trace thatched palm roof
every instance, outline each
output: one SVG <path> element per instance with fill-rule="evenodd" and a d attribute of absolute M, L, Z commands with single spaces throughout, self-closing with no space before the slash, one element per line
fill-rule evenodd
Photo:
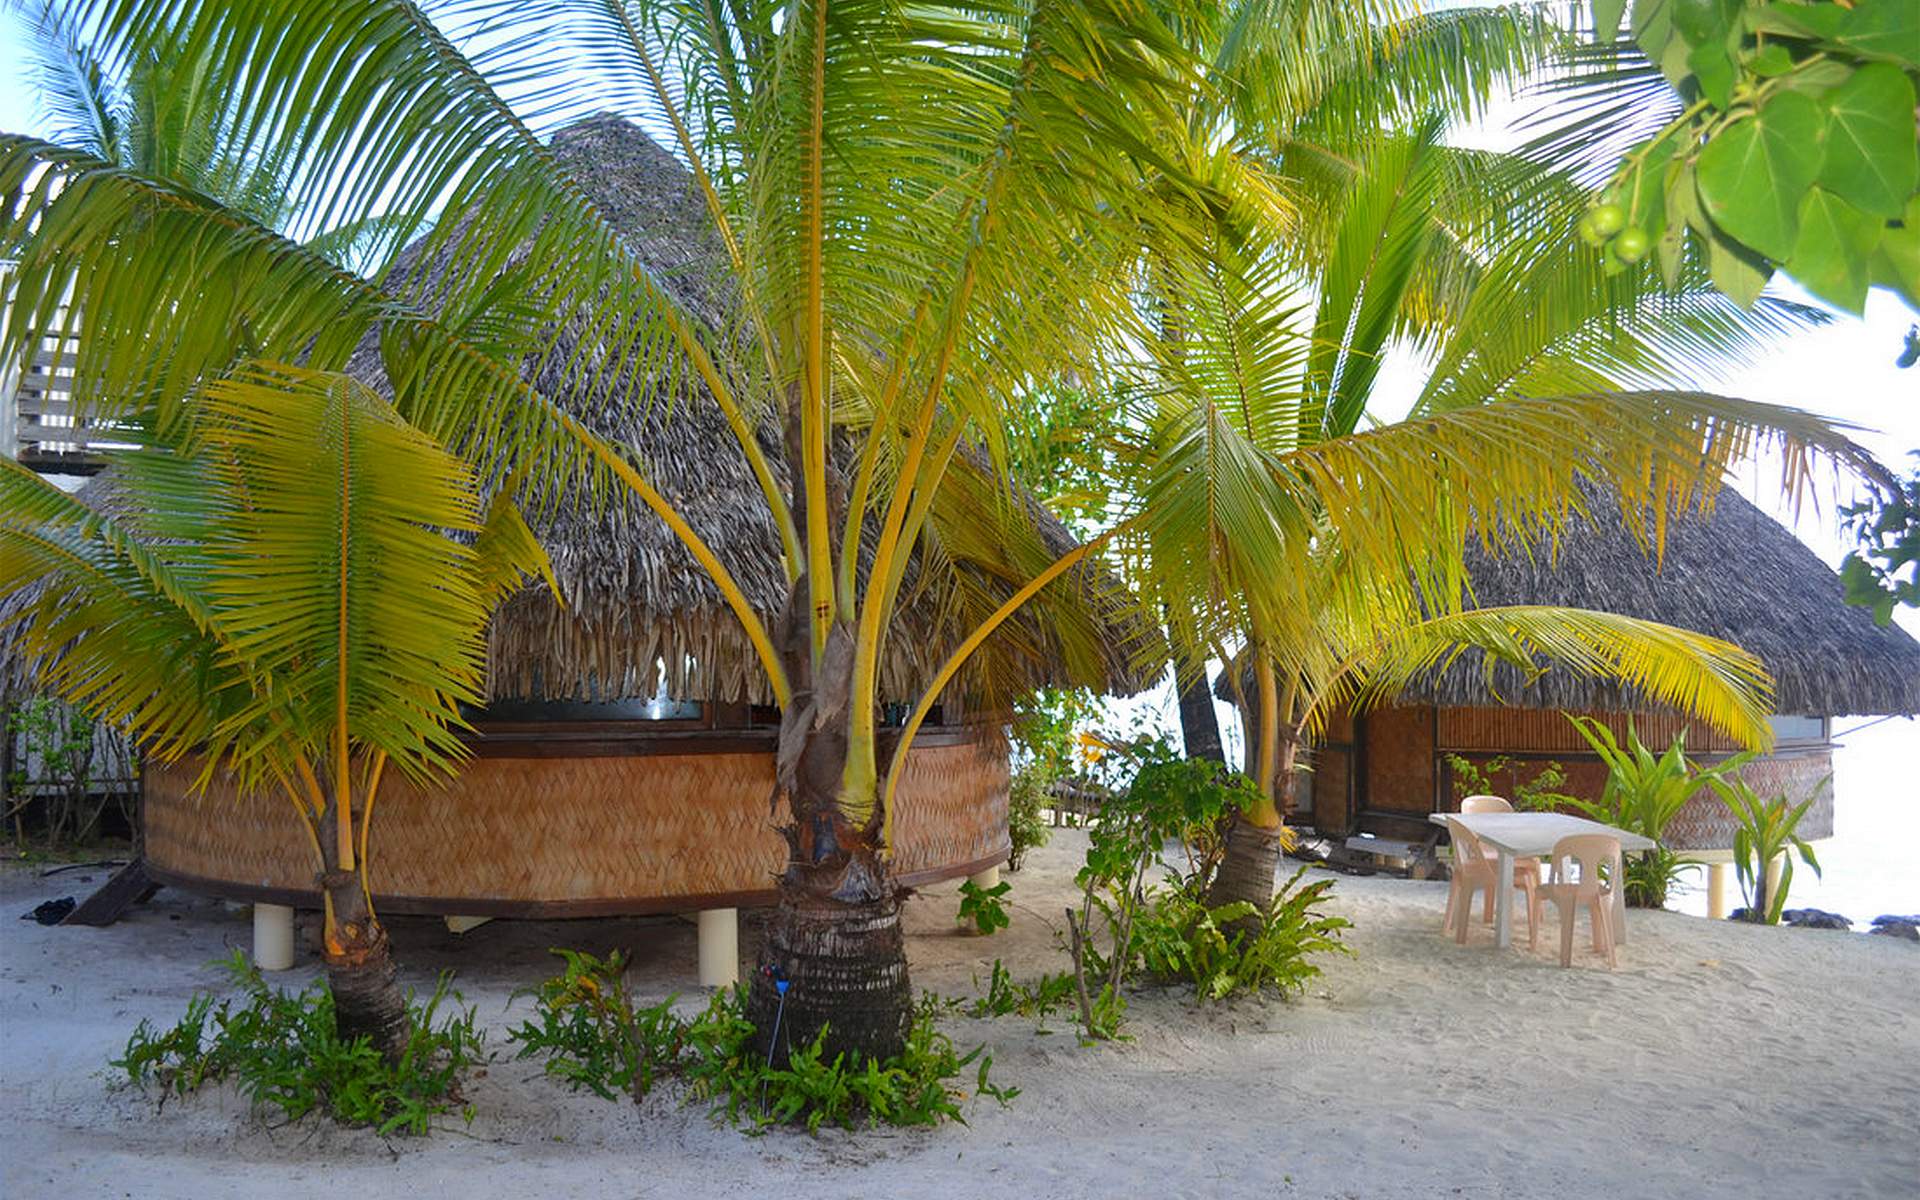
<path fill-rule="evenodd" d="M 564 607 L 542 588 L 526 588 L 502 606 L 490 634 L 490 693 L 494 698 L 607 699 L 653 695 L 661 682 L 676 699 L 766 702 L 772 698 L 746 637 L 712 581 L 665 525 L 635 498 L 597 504 L 575 495 L 535 521 L 564 594 Z M 772 624 L 787 593 L 779 533 L 718 406 L 680 384 L 650 403 L 612 403 L 549 371 L 536 384 L 603 436 L 632 448 L 647 466 L 649 478 L 721 558 L 756 608 Z M 687 169 L 638 128 L 619 118 L 602 116 L 573 125 L 553 141 L 554 156 L 585 189 L 645 266 L 710 327 L 728 328 L 732 294 L 724 253 Z M 1133 617 L 1117 579 L 1089 569 L 1053 584 L 1030 616 L 1011 622 L 980 652 L 996 680 L 1016 686 L 1081 685 L 1111 692 L 1139 691 L 1153 631 Z M 953 620 L 954 593 L 928 574 L 895 625 L 882 666 L 883 695 L 913 699 L 965 630 Z M 996 560 L 959 564 L 987 594 L 1011 594 L 1004 580 L 1028 577 L 1017 552 L 1045 550 L 1044 563 L 1075 546 L 1069 529 L 1032 503 Z M 431 295 L 439 263 L 422 263 L 418 245 L 398 257 L 392 279 Z M 780 485 L 789 483 L 778 429 L 770 419 L 759 439 Z M 370 342 L 354 360 L 355 374 L 384 385 L 377 347 Z M 960 690 L 981 699 L 976 673 L 962 676 Z M 955 467 L 976 474 L 985 468 L 976 455 Z M 1079 638 L 1059 636 L 1067 626 L 1078 626 Z"/>
<path fill-rule="evenodd" d="M 1475 602 L 1484 607 L 1526 603 L 1586 607 L 1688 628 L 1735 642 L 1759 656 L 1776 681 L 1775 710 L 1782 714 L 1820 715 L 1920 713 L 1920 643 L 1897 627 L 1878 627 L 1867 610 L 1845 604 L 1840 578 L 1788 529 L 1728 488 L 1723 489 L 1710 516 L 1671 522 L 1659 564 L 1641 550 L 1614 499 L 1595 490 L 1588 496 L 1589 518 L 1573 518 L 1554 553 L 1494 558 L 1474 547 L 1468 558 Z M 1403 702 L 1463 706 L 1611 709 L 1646 707 L 1608 682 L 1553 667 L 1529 685 L 1511 668 L 1497 666 L 1491 693 L 1478 654 L 1467 654 L 1427 684 L 1402 696 Z"/>
<path fill-rule="evenodd" d="M 771 697 L 751 645 L 711 579 L 659 518 L 625 493 L 597 502 L 580 490 L 543 509 L 533 523 L 552 560 L 565 605 L 540 586 L 527 587 L 505 601 L 489 633 L 489 695 L 495 699 L 621 699 L 653 697 L 662 685 L 674 699 L 767 702 Z M 715 551 L 770 626 L 781 612 L 787 592 L 779 533 L 718 406 L 678 384 L 651 403 L 613 403 L 550 371 L 533 382 L 602 436 L 633 449 L 657 487 Z M 555 156 L 585 188 L 651 272 L 704 322 L 726 329 L 731 293 L 723 271 L 725 257 L 685 168 L 636 127 L 618 118 L 598 117 L 564 130 L 552 143 Z M 1059 579 L 974 655 L 979 667 L 949 689 L 957 701 L 1003 703 L 1009 689 L 1059 685 L 1130 694 L 1151 682 L 1157 631 L 1136 616 L 1120 582 L 1099 567 L 1085 566 Z M 1003 546 L 958 557 L 944 572 L 915 561 L 880 671 L 883 696 L 913 700 L 970 625 L 954 619 L 957 611 L 1002 599 L 1038 568 L 1076 545 L 1072 532 L 1035 502 L 1022 497 L 1025 518 L 1007 520 Z M 418 243 L 399 254 L 388 281 L 416 296 L 432 297 L 453 249 L 428 262 Z M 991 493 L 979 454 L 958 458 L 950 503 L 980 505 Z M 350 361 L 349 371 L 383 392 L 390 391 L 377 341 L 370 336 Z M 0 635 L 0 686 L 31 687 L 32 664 L 16 660 Z M 769 420 L 759 438 L 781 486 L 789 483 L 778 428 Z M 0 629 L 38 593 L 31 587 L 0 598 Z M 111 506 L 114 475 L 108 470 L 81 492 L 92 503 Z M 945 585 L 962 572 L 966 590 Z"/>

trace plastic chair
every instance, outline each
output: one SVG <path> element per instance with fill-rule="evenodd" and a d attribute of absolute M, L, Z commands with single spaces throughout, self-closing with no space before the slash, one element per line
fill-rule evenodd
<path fill-rule="evenodd" d="M 1492 852 L 1463 824 L 1450 818 L 1448 822 L 1453 848 L 1453 862 L 1449 895 L 1443 927 L 1454 929 L 1457 943 L 1467 943 L 1474 893 L 1482 889 L 1486 891 L 1486 920 L 1491 920 L 1495 889 L 1499 884 L 1496 852 Z M 1537 869 L 1523 881 L 1517 868 L 1514 879 L 1507 884 L 1525 892 L 1530 949 L 1536 946 L 1539 921 L 1538 878 Z"/>
<path fill-rule="evenodd" d="M 1532 909 L 1537 903 L 1535 892 L 1540 880 L 1541 861 L 1533 856 L 1514 859 L 1514 886 L 1524 889 L 1528 895 L 1530 922 Z M 1466 796 L 1461 802 L 1459 811 L 1463 813 L 1510 813 L 1514 811 L 1512 804 L 1504 798 L 1489 793 Z M 1490 923 L 1493 919 L 1493 896 L 1489 889 L 1483 920 Z M 1497 853 L 1486 847 L 1486 856 L 1497 863 Z"/>
<path fill-rule="evenodd" d="M 1624 882 L 1622 851 L 1618 838 L 1599 834 L 1583 834 L 1560 838 L 1551 852 L 1549 882 L 1540 889 L 1543 898 L 1554 903 L 1561 920 L 1561 966 L 1571 967 L 1575 915 L 1582 904 L 1588 909 L 1595 952 L 1605 954 L 1610 967 L 1617 966 L 1617 941 L 1614 924 L 1618 890 Z M 1577 876 L 1569 870 L 1577 864 Z"/>

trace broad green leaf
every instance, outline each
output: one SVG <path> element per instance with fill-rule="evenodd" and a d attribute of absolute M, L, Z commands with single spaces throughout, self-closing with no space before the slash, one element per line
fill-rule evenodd
<path fill-rule="evenodd" d="M 1794 279 L 1822 298 L 1856 315 L 1863 309 L 1868 283 L 1868 264 L 1883 223 L 1824 188 L 1815 187 L 1806 194 L 1799 209 L 1799 236 L 1785 267 Z"/>
<path fill-rule="evenodd" d="M 1687 64 L 1700 86 L 1703 95 L 1716 107 L 1724 110 L 1731 105 L 1731 96 L 1736 77 L 1735 67 L 1722 41 L 1712 41 L 1697 46 L 1688 54 Z"/>
<path fill-rule="evenodd" d="M 1665 224 L 1656 242 L 1663 282 L 1671 289 L 1678 286 L 1685 261 L 1685 244 L 1689 227 L 1699 222 L 1699 217 L 1694 170 L 1690 163 L 1670 164 L 1667 174 Z"/>
<path fill-rule="evenodd" d="M 1674 28 L 1691 46 L 1698 47 L 1724 43 L 1740 7 L 1739 0 L 1669 0 L 1668 8 Z"/>
<path fill-rule="evenodd" d="M 1714 287 L 1745 308 L 1751 308 L 1758 299 L 1772 272 L 1766 261 L 1721 233 L 1716 233 L 1707 239 L 1710 272 Z"/>
<path fill-rule="evenodd" d="M 1920 5 L 1910 0 L 1858 0 L 1845 27 L 1837 40 L 1867 57 L 1877 57 L 1920 70 Z"/>
<path fill-rule="evenodd" d="M 1827 97 L 1828 129 L 1825 157 L 1818 176 L 1820 183 L 1862 210 L 1889 218 L 1898 216 L 1920 182 L 1920 154 L 1916 148 L 1915 93 L 1913 84 L 1901 70 L 1881 62 L 1864 66 Z"/>
<path fill-rule="evenodd" d="M 1907 204 L 1903 224 L 1889 225 L 1882 232 L 1872 263 L 1872 282 L 1893 288 L 1901 294 L 1912 307 L 1920 310 L 1920 197 L 1916 197 Z"/>
<path fill-rule="evenodd" d="M 1593 0 L 1593 14 L 1596 38 L 1603 42 L 1611 42 L 1617 38 L 1626 9 L 1626 0 Z"/>
<path fill-rule="evenodd" d="M 1791 54 L 1786 47 L 1778 42 L 1769 42 L 1750 58 L 1747 63 L 1748 68 L 1757 75 L 1770 78 L 1785 74 L 1793 69 L 1794 61 Z"/>
<path fill-rule="evenodd" d="M 1659 64 L 1675 37 L 1669 0 L 1634 0 L 1631 28 L 1634 39 L 1648 59 Z"/>
<path fill-rule="evenodd" d="M 1772 97 L 1758 112 L 1725 128 L 1701 151 L 1697 169 L 1700 197 L 1706 212 L 1722 230 L 1778 262 L 1793 251 L 1797 230 L 1797 204 L 1814 180 L 1820 164 L 1823 115 L 1817 102 L 1802 93 L 1789 91 Z"/>

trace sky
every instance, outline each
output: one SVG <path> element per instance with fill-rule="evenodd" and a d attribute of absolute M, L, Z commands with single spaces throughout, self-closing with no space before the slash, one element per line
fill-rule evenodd
<path fill-rule="evenodd" d="M 1702 390 L 1804 409 L 1856 427 L 1855 438 L 1896 469 L 1912 465 L 1905 455 L 1920 447 L 1920 367 L 1904 371 L 1895 366 L 1905 331 L 1920 318 L 1887 292 L 1874 292 L 1862 317 L 1839 314 L 1829 326 L 1797 335 L 1724 376 L 1696 381 Z M 1905 846 L 1920 836 L 1920 789 L 1909 748 L 1920 731 L 1920 721 L 1894 720 L 1843 738 L 1836 759 L 1843 835 L 1864 844 L 1898 840 Z M 1750 500 L 1788 524 L 1824 559 L 1836 564 L 1846 550 L 1833 509 L 1834 496 L 1829 489 L 1796 515 L 1781 504 L 1777 472 L 1763 463 L 1744 469 L 1736 483 Z M 30 84 L 29 58 L 8 16 L 0 13 L 0 131 L 35 134 L 45 131 Z M 1497 105 L 1481 128 L 1462 132 L 1474 144 L 1512 144 L 1513 136 L 1503 127 L 1519 114 L 1519 105 Z M 1400 389 L 1403 409 L 1417 390 L 1418 374 L 1408 363 L 1390 364 L 1382 379 L 1384 394 Z M 1902 609 L 1897 620 L 1920 637 L 1920 611 Z M 1896 870 L 1891 859 L 1859 868 L 1868 875 Z M 1148 698 L 1144 708 L 1167 710 L 1171 697 Z M 1845 735 L 1862 721 L 1836 721 L 1836 732 Z M 1872 895 L 1884 897 L 1894 885 L 1890 877 Z M 1378 415 L 1395 416 L 1391 398 Z M 1920 895 L 1909 898 L 1909 909 L 1920 906 Z M 1784 294 L 1807 300 L 1787 285 Z"/>

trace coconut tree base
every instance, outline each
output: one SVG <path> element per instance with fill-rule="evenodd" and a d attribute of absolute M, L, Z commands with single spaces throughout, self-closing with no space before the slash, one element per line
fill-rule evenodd
<path fill-rule="evenodd" d="M 407 1048 L 408 1026 L 404 995 L 398 985 L 387 934 L 367 907 L 357 881 L 350 877 L 345 885 L 335 886 L 331 875 L 324 881 L 331 912 L 327 928 L 323 931 L 323 960 L 333 1001 L 337 1036 L 347 1043 L 364 1036 L 388 1060 L 398 1060 Z"/>
<path fill-rule="evenodd" d="M 844 1053 L 852 1063 L 868 1057 L 888 1059 L 901 1053 L 910 1022 L 912 997 L 905 954 L 899 890 L 888 883 L 876 898 L 851 901 L 808 893 L 783 882 L 781 899 L 767 925 L 759 965 L 750 983 L 748 1015 L 756 1029 L 756 1053 L 782 1066 L 793 1046 L 806 1046 L 826 1026 L 825 1059 Z M 783 979 L 786 985 L 784 1000 L 777 985 Z"/>
<path fill-rule="evenodd" d="M 1243 818 L 1236 818 L 1229 828 L 1224 852 L 1208 893 L 1208 904 L 1215 907 L 1243 900 L 1264 913 L 1272 901 L 1277 870 L 1282 852 L 1282 830 L 1278 826 L 1269 828 L 1254 824 Z"/>

